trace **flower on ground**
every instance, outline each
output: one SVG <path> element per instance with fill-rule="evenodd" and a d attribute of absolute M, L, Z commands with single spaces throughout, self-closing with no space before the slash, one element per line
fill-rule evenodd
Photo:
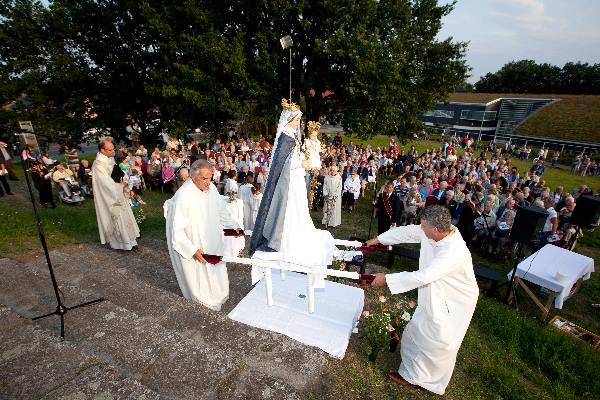
<path fill-rule="evenodd" d="M 411 309 L 416 307 L 417 304 L 415 300 L 410 300 L 409 302 L 409 306 Z"/>
<path fill-rule="evenodd" d="M 411 315 L 407 312 L 406 311 L 403 313 L 401 318 L 405 321 L 410 321 L 411 317 Z"/>
<path fill-rule="evenodd" d="M 362 312 L 362 314 L 364 317 L 368 317 L 370 314 L 371 313 L 367 310 L 366 310 Z"/>
<path fill-rule="evenodd" d="M 385 296 L 379 296 L 379 300 L 381 303 L 385 303 L 387 300 Z"/>
<path fill-rule="evenodd" d="M 395 330 L 393 326 L 390 324 L 389 323 L 388 328 L 389 332 L 393 332 Z"/>

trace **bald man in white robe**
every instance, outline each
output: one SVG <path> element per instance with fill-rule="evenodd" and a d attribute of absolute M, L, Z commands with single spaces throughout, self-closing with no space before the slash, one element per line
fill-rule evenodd
<path fill-rule="evenodd" d="M 173 198 L 164 203 L 168 248 L 175 273 L 184 298 L 198 302 L 217 312 L 229 297 L 229 284 L 226 265 L 223 261 L 215 265 L 207 263 L 203 256 L 208 255 L 223 256 L 223 228 L 244 229 L 229 216 L 216 188 L 212 182 L 212 166 L 205 160 L 198 160 L 190 167 L 190 176 L 177 191 Z"/>
<path fill-rule="evenodd" d="M 450 380 L 455 366 L 457 354 L 467 330 L 474 312 L 479 293 L 473 269 L 471 255 L 457 228 L 450 224 L 450 215 L 447 209 L 441 206 L 428 206 L 421 211 L 421 224 L 404 226 L 393 228 L 368 241 L 368 245 L 380 244 L 389 245 L 404 243 L 421 243 L 419 271 L 388 274 L 376 274 L 373 286 L 388 286 L 392 294 L 402 293 L 418 288 L 418 305 L 411 320 L 407 325 L 402 335 L 401 346 L 401 354 L 402 360 L 398 372 L 393 372 L 388 375 L 391 380 L 406 387 L 419 386 L 439 395 L 443 395 Z"/>

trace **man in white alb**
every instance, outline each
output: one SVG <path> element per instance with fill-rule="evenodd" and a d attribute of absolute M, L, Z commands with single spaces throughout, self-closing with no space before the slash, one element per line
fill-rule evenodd
<path fill-rule="evenodd" d="M 111 177 L 115 164 L 115 148 L 111 137 L 106 137 L 99 142 L 99 151 L 92 165 L 92 177 L 94 200 L 101 244 L 108 243 L 113 249 L 132 250 L 137 244 L 136 238 L 140 236 L 140 232 L 129 202 L 124 196 L 124 187 L 128 184 L 122 180 L 118 183 Z"/>
<path fill-rule="evenodd" d="M 165 202 L 166 231 L 168 248 L 177 279 L 183 295 L 187 299 L 196 301 L 215 311 L 219 311 L 223 303 L 228 299 L 229 291 L 228 275 L 225 262 L 220 262 L 215 265 L 206 262 L 204 255 L 223 256 L 223 228 L 242 229 L 229 215 L 215 186 L 211 183 L 212 167 L 208 161 L 200 159 L 194 162 L 190 168 L 190 176 L 178 190 L 172 199 Z"/>
<path fill-rule="evenodd" d="M 468 327 L 475 308 L 479 293 L 473 270 L 471 255 L 457 228 L 451 225 L 450 212 L 443 206 L 434 205 L 422 209 L 420 216 L 422 224 L 404 226 L 393 228 L 375 238 L 368 241 L 368 245 L 380 244 L 389 245 L 401 243 L 421 243 L 419 270 L 412 272 L 402 272 L 388 275 L 376 274 L 373 286 L 388 286 L 393 294 L 405 292 L 418 288 L 418 305 L 412 318 L 402 334 L 401 349 L 402 360 L 398 372 L 393 372 L 388 375 L 394 382 L 404 386 L 419 386 L 439 395 L 443 395 L 450 380 L 454 369 L 457 354 Z"/>

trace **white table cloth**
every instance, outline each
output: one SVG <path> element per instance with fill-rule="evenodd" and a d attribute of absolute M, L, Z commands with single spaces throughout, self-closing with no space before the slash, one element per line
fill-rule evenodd
<path fill-rule="evenodd" d="M 274 305 L 267 306 L 265 280 L 261 280 L 231 312 L 229 318 L 245 324 L 283 334 L 309 346 L 315 346 L 340 359 L 344 357 L 350 336 L 362 312 L 364 304 L 364 293 L 362 289 L 329 281 L 325 281 L 325 289 L 315 289 L 315 313 L 309 313 L 307 307 L 307 275 L 291 272 L 286 275 L 285 282 L 278 279 L 272 279 Z"/>
<path fill-rule="evenodd" d="M 519 277 L 523 280 L 530 282 L 559 293 L 555 300 L 555 308 L 562 309 L 564 300 L 569 295 L 574 284 L 581 278 L 585 280 L 589 279 L 592 272 L 594 272 L 594 259 L 556 246 L 549 243 L 537 252 L 531 255 L 518 264 L 515 277 Z M 567 277 L 561 282 L 556 279 L 557 271 Z M 508 279 L 510 279 L 512 273 L 512 269 L 508 274 Z"/>
<path fill-rule="evenodd" d="M 243 225 L 244 210 L 243 203 L 240 199 L 237 199 L 233 202 L 229 202 L 229 196 L 221 196 L 227 210 L 233 220 L 240 224 L 241 228 Z M 243 235 L 239 237 L 224 237 L 224 255 L 229 256 L 238 256 L 240 252 L 245 246 L 245 239 Z"/>

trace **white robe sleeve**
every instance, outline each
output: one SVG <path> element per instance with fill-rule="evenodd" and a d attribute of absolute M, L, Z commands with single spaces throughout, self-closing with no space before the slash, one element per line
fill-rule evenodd
<path fill-rule="evenodd" d="M 436 254 L 435 259 L 429 264 L 421 267 L 418 271 L 408 272 L 404 271 L 399 273 L 391 274 L 386 274 L 386 281 L 392 294 L 403 293 L 426 285 L 438 280 L 455 271 L 463 266 L 462 258 L 455 256 L 449 249 L 446 249 Z"/>
<path fill-rule="evenodd" d="M 386 232 L 382 233 L 378 237 L 379 242 L 384 245 L 393 245 L 401 243 L 420 243 L 423 235 L 420 225 L 408 225 L 392 228 Z"/>
<path fill-rule="evenodd" d="M 189 239 L 185 230 L 188 225 L 189 220 L 184 213 L 180 201 L 175 203 L 171 203 L 172 211 L 174 213 L 173 218 L 172 239 L 173 249 L 179 253 L 184 259 L 191 260 L 193 256 L 198 249 L 198 246 L 196 245 Z"/>

